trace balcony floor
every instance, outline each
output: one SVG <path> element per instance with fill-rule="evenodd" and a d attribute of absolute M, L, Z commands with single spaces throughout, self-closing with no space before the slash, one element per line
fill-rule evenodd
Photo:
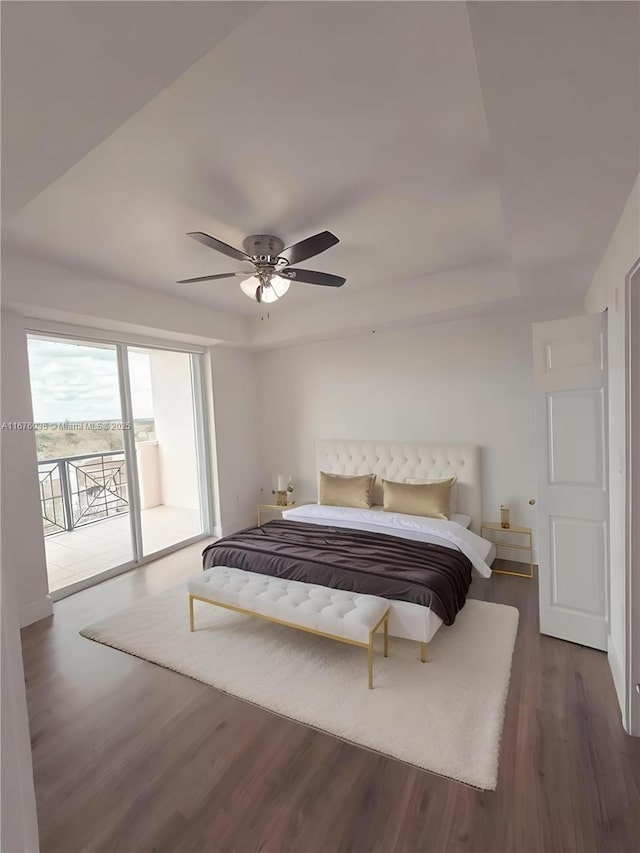
<path fill-rule="evenodd" d="M 104 571 L 132 560 L 129 514 L 122 515 L 93 523 L 69 532 L 63 532 L 45 538 L 49 587 L 50 593 Z M 198 510 L 166 506 L 159 506 L 141 511 L 144 553 L 150 554 L 197 535 L 201 532 L 200 514 Z"/>

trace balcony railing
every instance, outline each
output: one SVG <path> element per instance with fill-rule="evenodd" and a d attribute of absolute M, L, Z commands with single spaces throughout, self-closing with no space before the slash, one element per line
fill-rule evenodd
<path fill-rule="evenodd" d="M 124 451 L 110 451 L 39 461 L 38 465 L 42 516 L 45 536 L 85 526 L 113 516 L 128 513 L 128 499 L 127 472 Z"/>

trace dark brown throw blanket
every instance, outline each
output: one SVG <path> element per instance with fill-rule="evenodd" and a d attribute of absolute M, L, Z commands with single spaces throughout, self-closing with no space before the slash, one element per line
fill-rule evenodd
<path fill-rule="evenodd" d="M 204 569 L 218 565 L 233 567 L 262 574 L 395 600 L 406 601 L 429 607 L 449 626 L 453 623 L 458 612 L 464 605 L 467 592 L 471 582 L 471 561 L 460 551 L 434 544 L 414 541 L 390 535 L 337 527 L 282 520 L 278 520 L 233 534 L 209 545 L 203 552 Z"/>

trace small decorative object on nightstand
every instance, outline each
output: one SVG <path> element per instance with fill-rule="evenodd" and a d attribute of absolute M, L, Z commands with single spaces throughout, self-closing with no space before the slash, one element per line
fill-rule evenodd
<path fill-rule="evenodd" d="M 293 493 L 293 486 L 290 475 L 287 479 L 283 474 L 277 474 L 277 484 L 276 488 L 272 490 L 272 494 L 276 494 L 276 506 L 285 507 L 291 502 L 291 497 Z"/>
<path fill-rule="evenodd" d="M 506 528 L 501 520 L 501 523 L 493 522 L 482 522 L 481 527 L 481 536 L 492 542 L 498 547 L 505 547 L 520 550 L 524 550 L 529 552 L 529 573 L 508 571 L 499 569 L 492 569 L 496 573 L 529 578 L 533 578 L 533 552 L 532 531 L 530 528 L 517 526 L 510 524 Z M 501 534 L 514 534 L 520 537 L 528 537 L 528 544 L 522 544 L 522 542 L 516 542 L 506 541 L 502 538 L 498 539 L 485 535 L 485 532 L 498 532 Z"/>

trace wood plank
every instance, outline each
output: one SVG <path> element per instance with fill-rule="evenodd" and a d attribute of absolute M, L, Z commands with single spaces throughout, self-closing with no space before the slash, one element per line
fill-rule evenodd
<path fill-rule="evenodd" d="M 537 582 L 503 575 L 473 580 L 473 597 L 518 606 L 521 616 L 505 722 L 497 792 L 480 792 L 357 747 L 272 714 L 175 673 L 81 638 L 78 629 L 140 598 L 189 577 L 199 563 L 201 547 L 197 545 L 58 602 L 54 616 L 22 631 L 42 853 L 85 851 L 246 851 L 311 853 L 417 851 L 490 851 L 516 853 L 563 851 L 630 853 L 640 851 L 640 741 L 624 734 L 605 654 L 538 634 Z"/>

